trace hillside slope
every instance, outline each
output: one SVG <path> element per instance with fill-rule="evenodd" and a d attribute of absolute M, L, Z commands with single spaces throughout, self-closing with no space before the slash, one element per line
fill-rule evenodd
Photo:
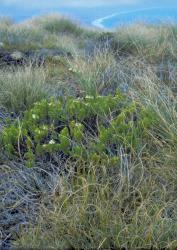
<path fill-rule="evenodd" d="M 0 138 L 1 142 L 0 157 L 0 248 L 8 249 L 12 246 L 16 249 L 145 249 L 177 249 L 177 243 L 177 99 L 177 26 L 170 24 L 156 26 L 139 24 L 123 27 L 111 32 L 89 29 L 60 16 L 50 15 L 36 18 L 20 24 L 16 24 L 6 18 L 0 20 Z"/>

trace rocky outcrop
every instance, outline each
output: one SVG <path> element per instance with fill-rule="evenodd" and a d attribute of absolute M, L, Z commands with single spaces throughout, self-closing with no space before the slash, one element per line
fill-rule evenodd
<path fill-rule="evenodd" d="M 1 68 L 2 66 L 13 65 L 17 65 L 22 64 L 24 63 L 26 58 L 25 59 L 25 55 L 22 52 L 18 51 L 12 51 L 14 52 L 7 51 L 3 49 L 0 49 L 0 64 Z"/>
<path fill-rule="evenodd" d="M 72 55 L 70 52 L 64 51 L 60 49 L 51 49 L 43 48 L 34 50 L 30 50 L 22 52 L 17 50 L 12 51 L 8 51 L 0 48 L 0 66 L 15 65 L 20 65 L 25 64 L 30 62 L 41 65 L 41 64 L 45 63 L 46 60 L 49 59 L 61 57 L 72 57 Z"/>

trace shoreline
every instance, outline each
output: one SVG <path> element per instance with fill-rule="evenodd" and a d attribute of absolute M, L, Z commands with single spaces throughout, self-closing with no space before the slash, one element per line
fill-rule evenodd
<path fill-rule="evenodd" d="M 106 27 L 104 23 L 105 21 L 117 16 L 117 17 L 120 16 L 130 14 L 137 13 L 145 11 L 158 10 L 173 10 L 172 8 L 158 7 L 154 7 L 150 8 L 145 8 L 133 10 L 127 11 L 123 11 L 114 13 L 110 15 L 105 16 L 101 18 L 95 19 L 91 24 L 96 27 L 102 29 L 112 29 L 115 27 Z M 177 8 L 175 8 L 176 10 L 177 12 Z M 177 16 L 176 14 L 176 18 L 177 20 Z M 165 20 L 163 21 L 166 21 L 166 17 Z M 170 19 L 170 16 L 169 17 Z"/>

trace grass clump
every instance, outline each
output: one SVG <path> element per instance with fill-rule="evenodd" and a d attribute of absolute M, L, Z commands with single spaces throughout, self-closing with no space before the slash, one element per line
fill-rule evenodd
<path fill-rule="evenodd" d="M 12 49 L 26 50 L 30 49 L 39 48 L 46 43 L 43 42 L 46 40 L 46 39 L 43 32 L 40 30 L 36 28 L 33 28 L 21 25 L 22 26 L 14 25 L 9 27 L 9 26 L 4 29 L 5 28 L 0 28 L 0 41 L 3 42 L 4 46 L 3 45 L 4 49 L 12 50 Z M 51 40 L 49 37 L 49 41 Z"/>
<path fill-rule="evenodd" d="M 67 46 L 71 47 L 71 44 L 78 48 L 78 45 L 83 44 L 89 39 L 97 39 L 97 32 L 93 30 L 88 28 L 84 28 L 78 23 L 73 21 L 68 18 L 59 16 L 60 15 L 48 15 L 42 16 L 38 18 L 34 18 L 23 23 L 15 24 L 17 23 L 11 23 L 10 19 L 2 18 L 0 26 L 0 42 L 3 43 L 3 48 L 8 50 L 12 50 L 14 49 L 22 51 L 44 48 L 52 48 L 54 49 L 59 48 L 67 50 Z M 63 39 L 71 40 L 66 43 Z"/>
<path fill-rule="evenodd" d="M 55 27 L 51 18 L 44 18 L 36 19 L 35 20 L 23 23 L 10 25 L 10 23 L 3 21 L 0 27 L 0 41 L 3 45 L 3 48 L 7 50 L 14 50 L 27 51 L 37 49 L 45 48 L 54 49 L 58 49 L 70 52 L 71 45 L 77 46 L 76 38 L 71 34 L 72 27 L 68 32 L 64 32 L 65 28 L 68 28 L 63 26 L 63 32 L 61 27 L 61 33 L 58 34 L 59 30 L 58 31 L 53 28 L 53 32 L 49 27 Z M 76 26 L 76 30 L 78 29 L 76 36 L 80 36 L 79 32 L 80 26 Z M 71 23 L 71 27 L 76 25 L 67 19 L 66 19 L 66 23 Z M 60 28 L 60 20 L 57 19 L 59 23 Z M 63 23 L 65 22 L 64 18 Z M 69 47 L 67 50 L 67 46 Z M 62 19 L 61 22 L 62 24 Z"/>
<path fill-rule="evenodd" d="M 141 24 L 134 24 L 127 27 L 120 28 L 116 31 L 114 36 L 115 42 L 115 48 L 119 51 L 125 53 L 131 53 L 141 58 L 146 58 L 150 63 L 161 62 L 164 60 L 175 60 L 177 55 L 176 50 L 176 30 L 175 26 L 171 25 L 158 25 L 160 26 Z"/>
<path fill-rule="evenodd" d="M 84 30 L 80 25 L 75 22 L 74 22 L 68 18 L 63 17 L 56 14 L 52 14 L 54 15 L 47 15 L 39 18 L 35 18 L 32 22 L 33 25 L 36 25 L 45 30 L 48 32 L 56 34 L 63 33 L 68 34 L 72 34 L 75 36 L 80 36 L 84 31 Z"/>
<path fill-rule="evenodd" d="M 85 93 L 89 95 L 103 94 L 107 92 L 107 93 L 111 93 L 111 89 L 113 94 L 116 88 L 114 85 L 116 79 L 117 73 L 116 67 L 117 67 L 116 61 L 114 56 L 109 49 L 105 47 L 106 48 L 100 49 L 96 49 L 93 56 L 85 56 L 85 57 L 77 55 L 74 59 L 75 60 L 69 60 L 69 69 L 73 74 L 77 82 L 77 85 L 80 90 L 81 93 Z"/>
<path fill-rule="evenodd" d="M 42 99 L 47 97 L 48 88 L 45 82 L 46 78 L 46 74 L 44 68 L 40 67 L 33 68 L 32 66 L 26 66 L 21 68 L 16 68 L 15 71 L 12 69 L 4 70 L 0 70 L 0 105 L 6 108 L 10 112 L 20 113 L 20 112 L 24 111 L 32 106 L 34 102 L 39 101 Z"/>
<path fill-rule="evenodd" d="M 68 182 L 62 182 L 55 198 L 52 210 L 43 210 L 42 214 L 45 219 L 39 220 L 38 224 L 36 228 L 31 228 L 27 233 L 23 234 L 22 238 L 17 242 L 17 246 L 34 248 L 63 249 L 118 249 L 122 248 L 131 249 L 143 248 L 150 249 L 153 247 L 174 249 L 176 246 L 176 229 L 177 223 L 174 212 L 171 218 L 168 214 L 171 209 L 175 209 L 175 205 L 168 196 L 163 197 L 163 191 L 157 191 L 160 186 L 157 186 L 157 173 L 150 176 L 150 171 L 143 173 L 139 163 L 132 163 L 130 178 L 140 178 L 138 183 L 128 180 L 125 170 L 121 169 L 121 165 L 118 164 L 113 168 L 104 165 L 98 166 L 92 164 L 88 165 L 89 173 L 76 175 Z M 117 185 L 113 187 L 112 183 L 115 182 L 115 172 L 117 179 Z M 138 174 L 139 170 L 143 176 L 143 182 Z M 157 195 L 161 200 L 157 205 L 156 201 Z M 148 173 L 150 179 L 145 181 L 145 177 Z"/>

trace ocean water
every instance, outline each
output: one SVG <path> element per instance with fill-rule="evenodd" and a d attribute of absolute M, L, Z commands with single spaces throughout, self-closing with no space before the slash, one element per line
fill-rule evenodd
<path fill-rule="evenodd" d="M 177 22 L 177 0 L 109 0 L 92 0 L 88 1 L 84 0 L 67 0 L 63 1 L 55 0 L 0 0 L 0 16 L 9 16 L 17 22 L 21 22 L 32 17 L 54 12 L 66 15 L 84 24 L 98 27 L 100 28 L 111 29 L 123 24 L 127 24 L 135 22 L 157 23 L 162 22 Z"/>
<path fill-rule="evenodd" d="M 107 16 L 100 18 L 97 19 L 92 22 L 93 25 L 102 28 L 113 28 L 117 27 L 121 25 L 129 24 L 137 22 L 149 23 L 150 24 L 169 23 L 169 22 L 173 23 L 177 23 L 177 8 L 175 8 L 153 7 L 155 8 L 148 8 L 123 11 L 117 12 Z"/>

